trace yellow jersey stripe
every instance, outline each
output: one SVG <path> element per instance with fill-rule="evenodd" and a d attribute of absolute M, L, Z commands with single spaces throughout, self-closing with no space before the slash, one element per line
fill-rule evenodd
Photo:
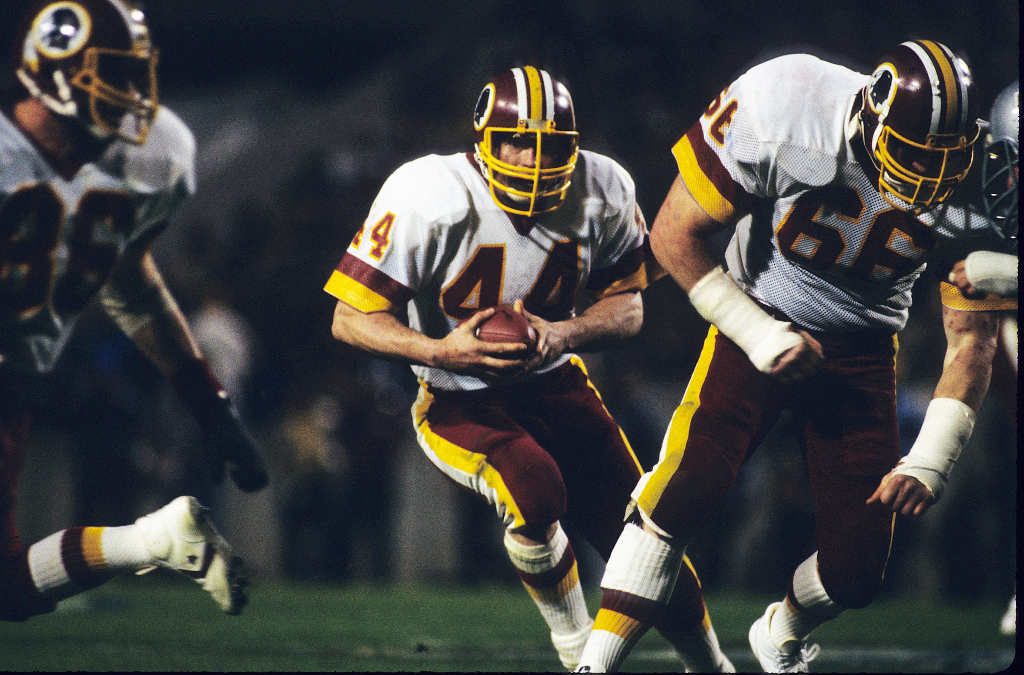
<path fill-rule="evenodd" d="M 735 207 L 723 196 L 699 166 L 694 150 L 686 134 L 672 147 L 672 152 L 676 159 L 681 177 L 690 193 L 698 203 L 712 218 L 721 223 L 729 222 L 735 211 Z"/>
<path fill-rule="evenodd" d="M 325 291 L 340 300 L 365 313 L 380 311 L 390 311 L 394 305 L 386 298 L 378 294 L 344 274 L 335 270 L 332 274 L 324 288 Z"/>
<path fill-rule="evenodd" d="M 972 299 L 964 297 L 956 286 L 942 280 L 940 287 L 941 303 L 948 308 L 964 311 L 1000 311 L 1009 310 L 1016 311 L 1018 307 L 1018 298 L 1004 298 L 995 294 L 987 294 L 984 298 Z"/>

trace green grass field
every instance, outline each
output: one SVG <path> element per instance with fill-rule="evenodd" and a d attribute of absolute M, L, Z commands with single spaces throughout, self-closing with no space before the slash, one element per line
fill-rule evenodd
<path fill-rule="evenodd" d="M 521 587 L 330 586 L 256 582 L 250 588 L 250 604 L 240 617 L 225 616 L 191 583 L 175 577 L 120 579 L 65 603 L 57 612 L 18 624 L 0 623 L 0 670 L 7 671 L 484 671 L 556 671 L 561 669 L 537 610 Z M 889 600 L 841 618 L 814 633 L 823 650 L 811 669 L 816 672 L 997 672 L 1008 668 L 1015 657 L 1014 640 L 997 633 L 1003 606 L 925 607 Z M 740 671 L 758 671 L 747 644 L 747 628 L 773 598 L 713 594 L 706 598 L 723 648 Z M 665 642 L 653 632 L 646 635 L 627 661 L 625 671 L 664 672 L 679 670 Z M 587 600 L 596 608 L 600 595 L 591 592 Z"/>

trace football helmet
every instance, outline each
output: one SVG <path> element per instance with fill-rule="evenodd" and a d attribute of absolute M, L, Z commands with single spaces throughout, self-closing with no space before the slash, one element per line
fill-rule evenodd
<path fill-rule="evenodd" d="M 977 121 L 975 84 L 967 64 L 942 44 L 926 40 L 915 40 L 899 44 L 883 58 L 863 91 L 858 121 L 864 144 L 879 175 L 878 188 L 883 197 L 895 207 L 905 211 L 918 212 L 929 209 L 946 200 L 956 185 L 968 175 L 973 160 L 973 145 L 981 132 Z"/>
<path fill-rule="evenodd" d="M 152 45 L 142 12 L 121 0 L 45 0 L 36 3 L 27 15 L 16 43 L 21 53 L 17 76 L 30 93 L 56 114 L 78 120 L 97 138 L 106 139 L 117 136 L 136 144 L 144 142 L 157 111 L 156 50 Z"/>
<path fill-rule="evenodd" d="M 985 148 L 982 160 L 982 195 L 985 212 L 1001 236 L 1008 239 L 1016 239 L 1018 232 L 1019 140 L 1019 81 L 1006 87 L 997 97 L 991 110 L 989 128 L 985 141 Z"/>
<path fill-rule="evenodd" d="M 482 171 L 489 184 L 492 197 L 501 208 L 510 213 L 528 216 L 554 211 L 564 201 L 578 157 L 578 134 L 576 130 L 572 100 L 567 88 L 545 71 L 531 66 L 511 69 L 500 74 L 485 86 L 478 98 L 474 111 L 475 155 Z M 521 149 L 533 148 L 534 166 L 523 166 L 501 160 L 501 145 L 509 142 Z"/>

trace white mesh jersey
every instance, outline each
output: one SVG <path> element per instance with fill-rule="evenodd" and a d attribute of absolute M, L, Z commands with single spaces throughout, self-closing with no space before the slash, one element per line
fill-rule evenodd
<path fill-rule="evenodd" d="M 641 290 L 647 283 L 644 253 L 647 230 L 636 211 L 634 182 L 625 170 L 610 158 L 582 150 L 565 200 L 556 211 L 529 219 L 505 213 L 495 202 L 471 154 L 430 155 L 402 165 L 383 185 L 365 222 L 324 288 L 328 293 L 364 312 L 385 311 L 407 315 L 409 327 L 438 340 L 478 310 L 522 298 L 527 310 L 552 322 L 572 317 L 581 301 L 628 289 Z M 486 386 L 480 379 L 413 365 L 415 375 L 430 385 L 449 390 L 479 389 Z M 571 356 L 567 354 L 544 370 L 555 368 Z"/>
<path fill-rule="evenodd" d="M 941 244 L 984 228 L 981 215 L 966 208 L 943 205 L 916 216 L 893 208 L 876 190 L 877 178 L 870 178 L 854 155 L 864 150 L 851 144 L 847 131 L 856 97 L 870 77 L 804 53 L 774 58 L 747 71 L 714 100 L 697 124 L 673 147 L 683 182 L 704 210 L 719 222 L 731 222 L 743 213 L 725 253 L 729 273 L 751 297 L 780 310 L 798 324 L 811 329 L 838 331 L 877 329 L 898 332 L 906 323 L 913 284 L 924 269 L 928 256 Z"/>
<path fill-rule="evenodd" d="M 44 372 L 53 367 L 82 310 L 95 295 L 129 244 L 164 224 L 171 213 L 194 189 L 194 138 L 185 124 L 170 111 L 161 107 L 145 144 L 139 147 L 118 139 L 95 162 L 86 164 L 70 179 L 62 178 L 6 115 L 0 113 L 0 356 L 14 368 Z"/>

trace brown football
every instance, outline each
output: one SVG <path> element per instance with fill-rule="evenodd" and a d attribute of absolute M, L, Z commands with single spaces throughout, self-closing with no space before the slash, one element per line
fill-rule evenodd
<path fill-rule="evenodd" d="M 535 350 L 537 343 L 537 334 L 535 329 L 522 314 L 516 313 L 510 304 L 503 304 L 495 307 L 495 313 L 480 326 L 477 332 L 477 337 L 481 340 L 489 342 L 524 343 L 531 350 Z"/>

